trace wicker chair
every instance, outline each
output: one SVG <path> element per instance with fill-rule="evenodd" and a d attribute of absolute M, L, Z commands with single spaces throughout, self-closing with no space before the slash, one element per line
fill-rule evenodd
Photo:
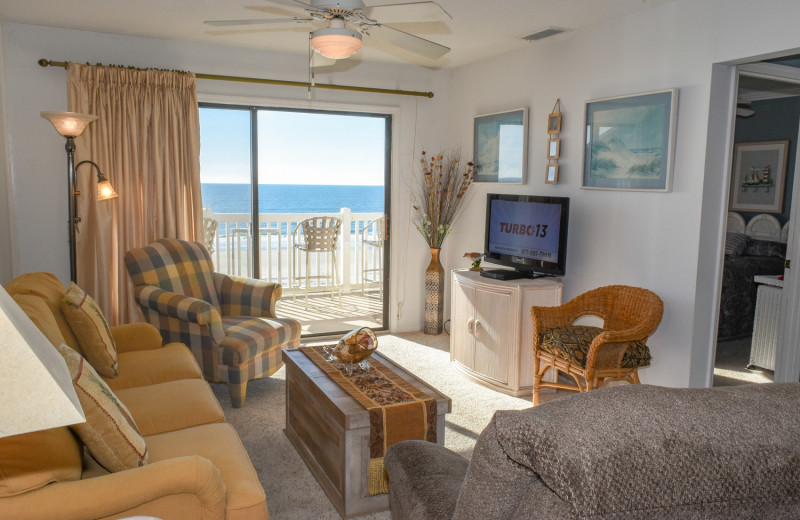
<path fill-rule="evenodd" d="M 531 307 L 534 343 L 534 376 L 533 405 L 537 406 L 541 386 L 583 392 L 603 387 L 610 381 L 623 381 L 639 384 L 638 368 L 650 365 L 651 358 L 649 348 L 645 342 L 658 326 L 663 315 L 663 302 L 657 295 L 648 290 L 629 286 L 616 285 L 598 288 L 585 293 L 560 306 L 552 307 Z M 551 368 L 574 379 L 575 384 L 542 381 L 543 375 Z M 584 316 L 596 316 L 603 320 L 603 328 L 574 324 L 577 319 Z"/>

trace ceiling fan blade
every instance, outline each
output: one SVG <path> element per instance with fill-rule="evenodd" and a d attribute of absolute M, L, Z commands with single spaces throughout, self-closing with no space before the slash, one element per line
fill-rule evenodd
<path fill-rule="evenodd" d="M 424 1 L 404 4 L 390 4 L 367 7 L 364 10 L 365 15 L 372 19 L 385 23 L 418 22 L 425 22 L 436 21 L 449 22 L 453 17 L 437 3 L 433 1 Z"/>
<path fill-rule="evenodd" d="M 222 20 L 204 21 L 205 24 L 213 26 L 232 26 L 251 25 L 277 23 L 300 23 L 312 21 L 312 18 L 305 18 L 295 17 L 293 18 L 283 18 L 261 19 L 226 20 Z"/>
<path fill-rule="evenodd" d="M 313 8 L 313 6 L 309 3 L 298 0 L 266 0 L 271 3 L 293 6 L 295 7 L 308 8 Z"/>
<path fill-rule="evenodd" d="M 369 29 L 369 35 L 409 51 L 433 60 L 440 58 L 449 52 L 450 48 L 436 43 L 385 25 L 380 24 Z"/>

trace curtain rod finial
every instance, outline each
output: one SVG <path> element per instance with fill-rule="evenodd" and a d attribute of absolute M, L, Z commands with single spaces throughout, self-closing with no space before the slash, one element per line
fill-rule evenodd
<path fill-rule="evenodd" d="M 44 59 L 42 58 L 43 59 L 39 59 L 37 63 L 42 67 L 45 67 L 49 66 L 49 60 Z"/>

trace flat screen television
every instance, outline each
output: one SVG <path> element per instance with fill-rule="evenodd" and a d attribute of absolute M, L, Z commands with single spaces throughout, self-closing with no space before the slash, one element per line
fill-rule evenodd
<path fill-rule="evenodd" d="M 569 198 L 525 195 L 488 194 L 487 199 L 485 244 L 484 257 L 485 261 L 516 270 L 518 277 L 560 276 L 565 274 L 569 209 Z M 515 276 L 503 276 L 500 270 L 485 270 L 485 276 L 510 278 Z"/>

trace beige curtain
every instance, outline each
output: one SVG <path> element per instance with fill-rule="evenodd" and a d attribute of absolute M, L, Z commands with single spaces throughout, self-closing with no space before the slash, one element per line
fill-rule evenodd
<path fill-rule="evenodd" d="M 99 117 L 76 141 L 76 162 L 89 159 L 97 163 L 119 194 L 119 199 L 96 202 L 96 171 L 89 165 L 82 166 L 78 172 L 79 201 L 78 210 L 81 220 L 77 237 L 77 283 L 99 303 L 112 325 L 141 320 L 141 314 L 132 297 L 132 290 L 124 263 L 124 255 L 129 249 L 142 246 L 163 237 L 192 240 L 202 237 L 199 151 L 200 147 L 199 116 L 194 76 L 186 73 L 69 64 L 67 74 L 69 111 L 93 114 Z"/>

